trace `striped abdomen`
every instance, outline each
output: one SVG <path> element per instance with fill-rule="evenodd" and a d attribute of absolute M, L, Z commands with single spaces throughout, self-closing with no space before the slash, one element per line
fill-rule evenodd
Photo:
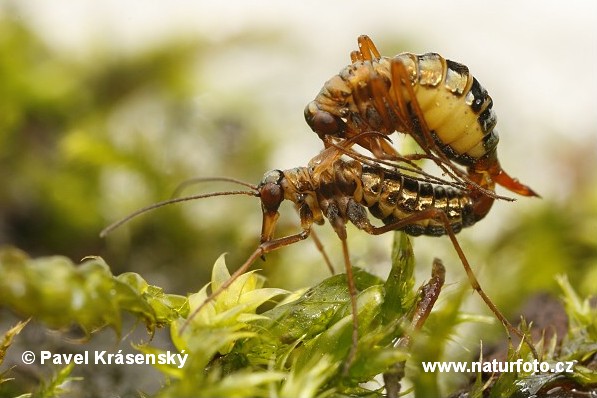
<path fill-rule="evenodd" d="M 370 213 L 387 225 L 402 221 L 430 209 L 442 211 L 447 216 L 447 220 L 454 232 L 459 232 L 462 228 L 471 226 L 484 217 L 489 211 L 494 201 L 493 197 L 471 190 L 461 190 L 448 185 L 433 184 L 380 166 L 364 164 L 354 160 L 335 159 L 330 168 L 318 172 L 312 167 L 301 167 L 284 171 L 280 185 L 284 193 L 284 198 L 292 201 L 302 208 L 301 215 L 309 214 L 308 219 L 312 222 L 321 223 L 325 217 L 334 225 L 334 218 L 352 222 L 360 229 L 369 229 L 365 208 L 356 212 L 354 206 L 351 212 L 350 201 L 356 202 L 360 206 L 368 208 Z M 441 236 L 447 233 L 444 221 L 436 215 L 427 214 L 400 229 L 411 235 Z M 477 182 L 486 189 L 494 190 L 494 183 L 488 179 Z"/>
<path fill-rule="evenodd" d="M 493 102 L 487 92 L 471 74 L 466 66 L 446 59 L 435 53 L 419 55 L 405 53 L 396 56 L 405 66 L 409 73 L 418 104 L 422 111 L 426 123 L 438 146 L 449 158 L 467 166 L 496 148 L 499 138 L 494 128 L 498 120 L 492 108 Z"/>
<path fill-rule="evenodd" d="M 390 224 L 427 209 L 432 208 L 443 211 L 446 215 L 454 232 L 459 232 L 462 228 L 471 226 L 484 217 L 490 209 L 493 199 L 484 195 L 472 196 L 473 194 L 448 186 L 433 184 L 416 180 L 409 176 L 390 172 L 381 168 L 364 166 L 361 177 L 363 193 L 361 203 L 369 208 L 371 214 L 377 218 L 381 219 L 384 224 Z M 440 236 L 447 233 L 444 224 L 439 219 L 425 219 L 404 227 L 404 232 L 415 236 L 419 235 Z M 482 206 L 478 205 L 483 202 Z"/>
<path fill-rule="evenodd" d="M 410 80 L 416 99 L 426 123 L 439 149 L 449 158 L 466 166 L 474 164 L 476 160 L 495 150 L 498 142 L 498 134 L 493 130 L 497 120 L 492 108 L 492 101 L 487 92 L 471 74 L 466 66 L 443 58 L 439 54 L 431 53 L 420 55 L 403 53 L 391 58 L 383 57 L 369 61 L 355 61 L 325 83 L 319 94 L 305 109 L 305 117 L 311 128 L 324 138 L 325 135 L 347 138 L 366 131 L 375 131 L 388 135 L 396 131 L 409 134 L 421 134 L 418 121 L 405 88 L 398 89 L 399 99 L 393 86 L 398 78 L 392 75 L 391 62 L 402 62 Z M 407 103 L 409 120 L 404 120 L 406 115 L 399 115 L 397 111 L 399 102 Z M 383 90 L 375 86 L 381 80 L 385 86 Z"/>
<path fill-rule="evenodd" d="M 382 57 L 369 37 L 364 35 L 358 38 L 359 50 L 350 54 L 352 63 L 326 82 L 316 98 L 307 105 L 304 112 L 307 123 L 322 139 L 326 148 L 331 146 L 338 139 L 348 139 L 368 150 L 379 159 L 400 159 L 400 154 L 389 142 L 381 137 L 362 135 L 373 132 L 389 135 L 396 131 L 412 135 L 426 154 L 434 157 L 434 161 L 445 171 L 446 159 L 467 167 L 467 176 L 450 164 L 453 173 L 468 182 L 486 178 L 486 173 L 496 183 L 523 196 L 539 196 L 532 189 L 510 176 L 502 169 L 497 157 L 498 134 L 494 129 L 497 122 L 491 97 L 464 65 L 446 59 L 435 53 L 419 55 L 404 53 L 391 57 Z"/>

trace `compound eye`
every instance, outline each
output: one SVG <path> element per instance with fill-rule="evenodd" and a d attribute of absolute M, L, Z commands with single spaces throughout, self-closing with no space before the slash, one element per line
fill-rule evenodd
<path fill-rule="evenodd" d="M 277 210 L 284 198 L 284 193 L 281 185 L 284 175 L 282 171 L 278 170 L 273 170 L 266 173 L 258 187 L 259 195 L 264 209 L 271 211 L 277 211 Z"/>
<path fill-rule="evenodd" d="M 341 134 L 344 130 L 345 125 L 342 119 L 327 112 L 323 111 L 319 111 L 314 113 L 311 119 L 311 123 L 310 124 L 312 128 L 317 134 L 321 136 L 330 135 L 337 136 Z"/>
<path fill-rule="evenodd" d="M 262 204 L 266 210 L 271 211 L 277 211 L 277 210 L 284 198 L 284 194 L 282 188 L 277 184 L 269 182 L 262 186 L 260 194 Z"/>

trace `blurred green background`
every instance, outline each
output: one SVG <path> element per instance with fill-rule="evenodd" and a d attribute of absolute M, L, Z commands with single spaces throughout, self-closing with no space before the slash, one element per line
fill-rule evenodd
<path fill-rule="evenodd" d="M 154 40 L 141 34 L 133 47 L 101 40 L 82 40 L 84 50 L 67 51 L 42 35 L 44 25 L 34 15 L 35 6 L 19 7 L 15 4 L 2 10 L 0 28 L 0 102 L 0 243 L 18 247 L 35 257 L 62 253 L 76 261 L 87 255 L 102 255 L 115 272 L 135 271 L 171 292 L 183 294 L 195 290 L 205 282 L 211 265 L 220 253 L 227 252 L 229 265 L 240 264 L 258 242 L 261 210 L 255 197 L 218 197 L 161 209 L 137 218 L 102 240 L 98 235 L 101 228 L 139 208 L 170 197 L 178 185 L 192 177 L 229 176 L 257 184 L 266 170 L 304 165 L 322 146 L 302 119 L 302 107 L 315 96 L 322 84 L 348 62 L 348 52 L 356 46 L 356 34 L 343 37 L 336 50 L 344 58 L 320 61 L 335 65 L 308 87 L 296 86 L 306 78 L 296 73 L 312 62 L 307 46 L 290 26 L 285 30 L 278 25 L 234 29 L 226 34 L 203 35 L 177 32 Z M 468 254 L 491 295 L 507 302 L 506 309 L 523 300 L 519 294 L 554 289 L 553 274 L 565 271 L 584 294 L 596 292 L 597 134 L 594 115 L 585 114 L 590 130 L 577 137 L 567 131 L 547 130 L 539 137 L 518 130 L 514 135 L 508 129 L 517 117 L 525 126 L 527 112 L 541 129 L 553 116 L 542 114 L 531 105 L 497 125 L 502 134 L 499 154 L 505 169 L 544 195 L 541 200 L 523 198 L 514 203 L 498 202 L 487 219 L 460 235 Z M 257 265 L 272 275 L 272 284 L 300 288 L 326 274 L 312 243 L 305 242 L 269 256 L 266 263 Z M 388 263 L 389 237 L 369 237 L 351 230 L 351 246 L 355 263 L 383 272 Z M 440 256 L 456 267 L 451 279 L 463 283 L 465 279 L 447 239 L 416 238 L 423 276 L 433 256 Z M 372 35 L 383 53 L 418 47 L 430 39 L 413 35 Z M 335 263 L 341 265 L 337 239 L 325 228 L 318 228 Z M 288 207 L 283 210 L 280 235 L 297 229 L 296 214 Z M 492 87 L 477 75 L 493 96 L 499 116 L 508 105 L 497 98 L 505 88 L 516 93 L 517 87 Z M 186 189 L 186 194 L 236 188 L 228 184 L 206 183 Z M 555 105 L 567 110 L 573 97 L 553 97 Z M 584 90 L 590 90 L 596 79 L 591 75 Z M 531 74 L 520 61 L 521 74 Z M 595 46 L 595 38 L 586 38 L 588 44 Z"/>
<path fill-rule="evenodd" d="M 315 96 L 325 81 L 347 64 L 358 34 L 369 33 L 383 53 L 436 51 L 468 65 L 494 98 L 501 136 L 500 157 L 505 169 L 542 194 L 542 200 L 522 198 L 513 203 L 499 202 L 484 222 L 461 234 L 463 247 L 487 292 L 508 315 L 513 315 L 536 292 L 559 293 L 553 276 L 564 272 L 582 296 L 597 293 L 597 125 L 594 114 L 597 79 L 592 71 L 597 51 L 595 30 L 583 32 L 591 11 L 558 15 L 554 6 L 537 14 L 531 7 L 509 5 L 487 20 L 488 9 L 472 10 L 451 23 L 435 25 L 429 18 L 440 18 L 444 8 L 421 10 L 406 5 L 389 10 L 411 31 L 408 35 L 388 23 L 376 25 L 375 17 L 387 13 L 388 2 L 372 2 L 362 16 L 356 3 L 346 6 L 345 15 L 331 5 L 313 13 L 314 21 L 297 12 L 298 25 L 279 9 L 243 14 L 243 7 L 215 10 L 211 26 L 203 14 L 204 31 L 175 30 L 173 34 L 131 45 L 129 36 L 120 43 L 108 24 L 76 51 L 60 45 L 40 14 L 41 2 L 5 3 L 0 11 L 0 245 L 15 246 L 34 256 L 65 255 L 76 261 L 88 255 L 102 255 L 115 274 L 133 270 L 170 293 L 185 294 L 202 287 L 217 256 L 226 251 L 231 268 L 240 264 L 259 242 L 260 208 L 256 198 L 242 197 L 214 198 L 162 208 L 134 220 L 100 240 L 100 229 L 144 205 L 169 198 L 179 184 L 193 177 L 228 176 L 257 184 L 266 170 L 304 165 L 322 146 L 302 119 L 303 106 Z M 296 289 L 327 275 L 313 243 L 305 242 L 269 255 L 266 262 L 255 266 L 265 269 L 272 286 Z M 448 267 L 448 295 L 468 282 L 447 239 L 415 238 L 421 281 L 428 276 L 432 257 L 441 257 Z M 391 237 L 369 237 L 354 229 L 349 231 L 353 262 L 383 275 L 388 269 Z M 531 20 L 543 27 L 567 26 L 558 32 L 561 42 L 553 42 L 530 29 L 527 37 L 501 30 L 508 24 L 518 25 Z M 338 240 L 325 227 L 318 230 L 338 270 L 342 264 Z M 279 234 L 297 230 L 296 212 L 285 206 Z M 231 189 L 229 184 L 207 183 L 187 189 L 186 194 Z M 457 337 L 455 341 L 462 356 L 479 342 Z M 468 309 L 487 313 L 477 297 L 472 296 Z M 135 18 L 134 1 L 121 18 Z M 212 11 L 206 3 L 200 3 L 198 13 Z M 229 30 L 209 30 L 220 23 Z M 495 40 L 503 47 L 486 47 Z"/>
<path fill-rule="evenodd" d="M 245 97 L 220 98 L 217 104 L 202 105 L 195 97 L 209 82 L 191 81 L 192 71 L 225 45 L 210 45 L 199 39 L 175 41 L 134 54 L 115 54 L 101 49 L 90 59 L 75 61 L 52 51 L 20 19 L 4 14 L 0 26 L 0 45 L 5 56 L 0 60 L 1 96 L 1 189 L 0 238 L 2 243 L 17 246 L 33 256 L 63 254 L 77 260 L 87 255 L 102 255 L 119 272 L 130 270 L 158 275 L 155 282 L 177 291 L 195 290 L 217 256 L 227 249 L 236 260 L 253 247 L 259 206 L 253 198 L 206 200 L 198 206 L 173 206 L 134 221 L 104 239 L 99 238 L 99 231 L 109 223 L 140 207 L 170 197 L 178 185 L 191 177 L 216 175 L 230 176 L 256 183 L 265 169 L 265 158 L 273 145 L 255 104 Z M 207 188 L 211 190 L 226 188 L 212 183 Z M 242 45 L 242 39 L 235 39 L 229 45 Z M 256 215 L 247 221 L 246 214 Z M 225 210 L 234 205 L 234 211 Z"/>

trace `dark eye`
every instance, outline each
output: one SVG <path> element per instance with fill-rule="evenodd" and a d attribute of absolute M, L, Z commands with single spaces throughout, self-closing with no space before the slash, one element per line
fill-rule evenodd
<path fill-rule="evenodd" d="M 263 185 L 260 191 L 261 202 L 266 210 L 271 211 L 277 211 L 284 197 L 284 194 L 281 187 L 277 184 L 273 183 L 268 183 Z"/>
<path fill-rule="evenodd" d="M 281 185 L 284 175 L 281 170 L 273 170 L 266 173 L 263 178 L 258 187 L 259 194 L 264 209 L 270 211 L 276 211 L 284 198 L 284 193 Z"/>
<path fill-rule="evenodd" d="M 306 113 L 306 119 L 311 128 L 319 135 L 322 137 L 328 135 L 339 136 L 343 133 L 345 126 L 344 121 L 340 118 L 331 114 L 331 113 L 324 111 L 317 111 L 309 115 Z"/>

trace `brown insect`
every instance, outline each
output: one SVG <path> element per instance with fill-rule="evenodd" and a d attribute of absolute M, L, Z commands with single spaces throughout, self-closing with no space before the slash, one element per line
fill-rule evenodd
<path fill-rule="evenodd" d="M 257 196 L 260 200 L 263 215 L 260 244 L 244 263 L 231 277 L 228 282 L 221 285 L 203 305 L 198 308 L 196 313 L 211 299 L 227 288 L 259 258 L 270 252 L 306 239 L 310 236 L 313 224 L 323 224 L 326 218 L 341 241 L 353 315 L 353 345 L 346 363 L 350 364 L 355 355 L 357 342 L 357 314 L 356 291 L 348 248 L 346 226 L 349 222 L 372 236 L 400 229 L 413 236 L 422 235 L 439 236 L 448 235 L 464 267 L 471 284 L 499 320 L 512 332 L 521 335 L 505 318 L 481 288 L 455 235 L 463 228 L 470 227 L 487 215 L 494 201 L 493 197 L 476 190 L 460 189 L 448 182 L 444 184 L 430 182 L 430 178 L 404 174 L 397 168 L 389 168 L 376 161 L 371 161 L 348 149 L 354 142 L 372 133 L 364 133 L 338 145 L 333 144 L 309 162 L 309 166 L 283 170 L 268 171 L 257 186 L 238 182 L 251 189 L 247 191 L 228 191 L 173 199 L 158 203 L 138 211 L 102 231 L 102 236 L 135 216 L 152 209 L 173 203 L 214 196 L 241 195 Z M 274 237 L 279 215 L 279 208 L 284 199 L 293 202 L 298 209 L 301 226 L 301 231 L 285 237 Z M 495 182 L 484 174 L 471 174 L 473 181 L 485 190 L 493 191 Z M 366 210 L 383 222 L 383 226 L 372 225 Z M 343 159 L 344 154 L 349 155 L 353 159 Z"/>
<path fill-rule="evenodd" d="M 351 63 L 326 82 L 317 97 L 305 107 L 305 117 L 308 124 L 322 139 L 326 147 L 341 139 L 349 139 L 363 132 L 377 132 L 387 136 L 396 131 L 411 135 L 429 158 L 433 159 L 443 170 L 479 189 L 475 181 L 488 178 L 511 191 L 524 196 L 538 196 L 532 189 L 511 177 L 501 168 L 497 154 L 498 135 L 495 129 L 497 119 L 490 96 L 465 65 L 446 59 L 435 53 L 419 55 L 404 53 L 391 57 L 381 56 L 371 39 L 364 35 L 358 38 L 359 50 L 351 53 Z M 355 143 L 372 152 L 378 159 L 395 159 L 399 154 L 387 140 L 375 135 L 358 138 Z M 452 163 L 466 167 L 466 174 Z M 495 195 L 489 190 L 486 194 Z"/>

